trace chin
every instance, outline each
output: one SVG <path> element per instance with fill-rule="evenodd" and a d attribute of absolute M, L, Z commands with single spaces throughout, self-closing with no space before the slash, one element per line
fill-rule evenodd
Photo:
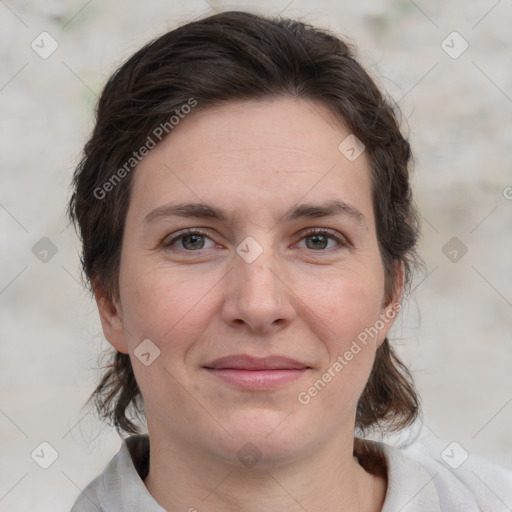
<path fill-rule="evenodd" d="M 266 469 L 288 463 L 300 456 L 301 452 L 307 452 L 315 442 L 311 437 L 311 433 L 306 424 L 298 424 L 291 411 L 256 409 L 248 411 L 241 411 L 226 429 L 231 433 L 232 437 L 224 436 L 226 445 L 222 446 L 224 452 L 222 456 L 231 463 L 241 467 L 246 467 L 252 469 Z"/>

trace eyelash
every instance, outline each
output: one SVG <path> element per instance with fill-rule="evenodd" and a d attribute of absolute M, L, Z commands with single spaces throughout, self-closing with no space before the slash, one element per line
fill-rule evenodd
<path fill-rule="evenodd" d="M 341 247 L 349 247 L 350 245 L 349 241 L 344 237 L 337 234 L 336 233 L 324 228 L 310 228 L 302 233 L 301 240 L 311 236 L 318 235 L 326 237 L 336 241 Z M 197 228 L 188 228 L 180 232 L 170 240 L 164 239 L 162 245 L 165 249 L 172 247 L 172 245 L 184 237 L 192 235 L 200 235 L 212 239 L 208 231 Z M 180 251 L 188 253 L 193 253 L 202 251 L 204 249 L 190 250 L 179 248 Z M 314 252 L 330 252 L 333 248 L 328 249 L 321 249 L 317 250 L 309 249 Z"/>

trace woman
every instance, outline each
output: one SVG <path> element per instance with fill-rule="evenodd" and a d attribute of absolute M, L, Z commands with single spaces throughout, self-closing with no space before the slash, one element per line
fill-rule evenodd
<path fill-rule="evenodd" d="M 117 352 L 93 396 L 100 413 L 122 433 L 131 434 L 104 472 L 79 497 L 72 511 L 105 510 L 282 510 L 365 511 L 428 510 L 473 511 L 501 506 L 489 491 L 434 459 L 421 462 L 389 445 L 362 439 L 376 427 L 392 433 L 413 424 L 420 407 L 409 373 L 394 353 L 387 339 L 414 267 L 418 224 L 409 184 L 410 147 L 400 132 L 394 111 L 343 41 L 325 32 L 292 20 L 273 20 L 242 12 L 227 12 L 187 24 L 156 39 L 131 57 L 108 82 L 99 101 L 96 126 L 74 178 L 75 188 L 69 210 L 83 241 L 83 267 L 96 298 L 104 333 Z M 503 471 L 485 467 L 504 494 L 512 478 Z M 145 419 L 148 435 L 138 434 Z"/>

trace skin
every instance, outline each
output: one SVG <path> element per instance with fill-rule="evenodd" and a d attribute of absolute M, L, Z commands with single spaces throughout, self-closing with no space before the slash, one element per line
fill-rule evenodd
<path fill-rule="evenodd" d="M 376 351 L 394 322 L 390 321 L 306 406 L 298 402 L 298 393 L 308 390 L 366 328 L 371 327 L 402 293 L 399 277 L 391 301 L 384 299 L 384 272 L 377 241 L 368 164 L 365 153 L 351 162 L 337 148 L 350 133 L 321 103 L 288 98 L 238 102 L 192 112 L 137 166 L 126 221 L 119 276 L 119 299 L 112 299 L 95 288 L 104 334 L 117 350 L 130 354 L 135 375 L 144 399 L 150 440 L 150 472 L 144 483 L 156 500 L 167 510 L 250 511 L 271 510 L 380 511 L 386 493 L 386 479 L 366 473 L 353 456 L 355 409 L 369 375 Z M 224 382 L 203 367 L 209 360 L 234 354 L 258 356 L 281 355 L 305 362 L 310 368 L 297 379 L 273 390 L 242 390 Z M 147 222 L 144 217 L 161 206 L 188 202 L 209 204 L 232 214 L 230 221 L 157 215 Z M 361 219 L 344 213 L 322 217 L 278 220 L 286 211 L 299 204 L 324 204 L 331 200 L 343 201 L 361 214 Z M 240 257 L 235 248 L 248 236 L 254 238 L 264 251 L 250 264 Z M 159 348 L 161 354 L 147 367 L 134 354 L 135 348 L 147 338 Z M 262 458 L 252 467 L 246 467 L 236 454 L 249 442 L 256 446 Z M 172 240 L 185 228 L 201 228 L 209 233 L 204 237 Z M 307 228 L 326 229 L 339 236 L 343 242 L 307 234 Z"/>

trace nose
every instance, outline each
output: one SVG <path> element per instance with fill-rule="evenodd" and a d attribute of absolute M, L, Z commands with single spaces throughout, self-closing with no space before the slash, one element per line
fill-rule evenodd
<path fill-rule="evenodd" d="M 261 334 L 269 334 L 282 329 L 289 325 L 296 316 L 296 309 L 294 305 L 294 294 L 288 283 L 290 277 L 271 250 L 264 250 L 255 261 L 249 263 L 237 255 L 234 255 L 232 271 L 228 273 L 225 297 L 222 307 L 222 320 L 231 327 Z"/>

